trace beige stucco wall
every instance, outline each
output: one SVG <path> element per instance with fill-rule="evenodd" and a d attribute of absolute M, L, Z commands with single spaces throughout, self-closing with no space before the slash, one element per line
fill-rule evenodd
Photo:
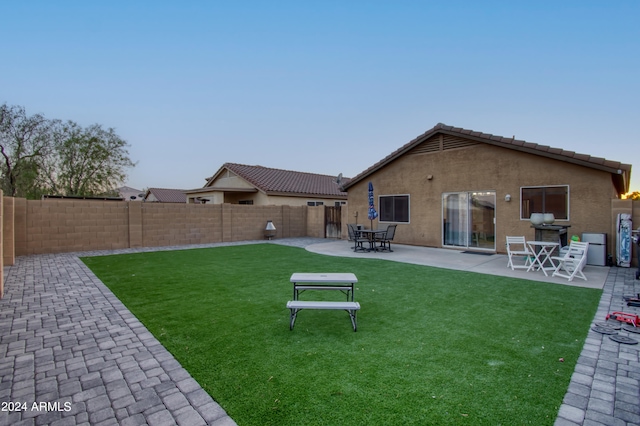
<path fill-rule="evenodd" d="M 427 153 L 405 154 L 364 180 L 349 188 L 347 209 L 350 224 L 354 222 L 354 214 L 358 211 L 358 222 L 368 225 L 367 215 L 368 205 L 368 181 L 373 183 L 377 209 L 379 195 L 391 195 L 410 194 L 410 224 L 399 224 L 395 238 L 397 243 L 438 247 L 442 247 L 442 195 L 446 192 L 477 191 L 496 191 L 496 250 L 502 254 L 505 250 L 504 243 L 506 235 L 523 235 L 528 239 L 533 239 L 535 234 L 528 220 L 520 220 L 520 187 L 526 186 L 569 185 L 570 197 L 570 220 L 556 223 L 570 225 L 569 234 L 579 235 L 583 232 L 598 232 L 611 233 L 611 200 L 616 197 L 610 173 L 600 171 L 560 161 L 480 143 L 469 147 Z M 505 194 L 511 194 L 511 202 L 505 201 Z M 374 220 L 374 227 L 379 226 Z"/>
<path fill-rule="evenodd" d="M 253 200 L 253 205 L 264 206 L 270 205 L 273 206 L 307 206 L 307 202 L 311 201 L 316 202 L 321 202 L 328 206 L 334 206 L 336 202 L 339 203 L 346 202 L 346 200 L 308 196 L 269 195 L 262 192 L 228 192 L 203 191 L 196 194 L 188 194 L 188 203 L 193 203 L 193 199 L 197 197 L 207 198 L 211 201 L 206 204 L 221 204 L 225 203 L 232 204 L 238 204 L 242 201 Z"/>

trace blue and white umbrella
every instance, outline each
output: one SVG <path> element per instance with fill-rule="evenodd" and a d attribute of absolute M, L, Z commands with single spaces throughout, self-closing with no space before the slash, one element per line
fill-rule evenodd
<path fill-rule="evenodd" d="M 371 223 L 371 229 L 373 229 L 373 220 L 377 218 L 378 214 L 375 208 L 374 203 L 374 197 L 373 190 L 374 192 L 373 186 L 371 182 L 370 181 L 368 187 L 369 195 L 368 193 L 369 199 L 368 218 L 370 219 Z"/>

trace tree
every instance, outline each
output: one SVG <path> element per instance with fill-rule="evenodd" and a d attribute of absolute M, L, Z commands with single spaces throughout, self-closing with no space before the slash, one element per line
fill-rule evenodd
<path fill-rule="evenodd" d="M 0 108 L 0 152 L 2 156 L 2 163 L 0 167 L 2 174 L 2 188 L 5 194 L 12 196 L 21 196 L 26 197 L 37 185 L 40 161 L 45 157 L 51 154 L 53 146 L 53 142 L 51 130 L 52 123 L 39 114 L 27 116 L 25 109 L 19 106 L 9 106 L 5 103 Z"/>
<path fill-rule="evenodd" d="M 98 195 L 117 195 L 117 187 L 127 179 L 127 168 L 136 166 L 129 157 L 127 142 L 118 136 L 112 128 L 106 130 L 97 124 L 84 128 L 72 121 L 64 123 L 59 120 L 48 120 L 39 114 L 28 117 L 23 107 L 3 104 L 0 108 L 0 156 L 1 187 L 7 195 L 31 198 L 40 198 L 42 194 L 87 196 Z"/>
<path fill-rule="evenodd" d="M 94 195 L 117 195 L 116 189 L 127 177 L 126 169 L 135 166 L 129 157 L 127 149 L 129 145 L 115 133 L 114 128 L 104 129 L 96 123 L 84 129 L 72 120 L 58 126 L 54 132 L 55 148 L 55 154 L 42 168 L 48 171 L 46 185 L 50 187 L 53 193 L 63 195 L 89 196 Z"/>
<path fill-rule="evenodd" d="M 625 198 L 628 199 L 636 200 L 640 200 L 640 192 L 638 191 L 634 191 L 634 192 L 627 194 Z"/>

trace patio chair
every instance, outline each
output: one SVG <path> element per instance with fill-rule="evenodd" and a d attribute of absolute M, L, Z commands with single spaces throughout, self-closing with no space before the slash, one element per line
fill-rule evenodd
<path fill-rule="evenodd" d="M 568 250 L 564 256 L 551 257 L 553 261 L 557 262 L 556 268 L 552 275 L 568 279 L 568 281 L 572 281 L 576 277 L 582 278 L 586 281 L 588 280 L 582 271 L 586 264 L 589 242 L 583 242 L 571 241 Z"/>
<path fill-rule="evenodd" d="M 379 248 L 383 250 L 387 250 L 390 252 L 392 252 L 390 244 L 394 237 L 397 224 L 393 224 L 388 226 L 386 231 L 383 235 L 380 240 L 380 244 Z"/>
<path fill-rule="evenodd" d="M 353 250 L 356 252 L 359 250 L 366 251 L 366 249 L 362 243 L 368 243 L 369 241 L 367 238 L 363 238 L 358 230 L 357 231 L 356 225 L 352 224 L 348 224 L 348 230 L 349 240 L 354 242 Z"/>
<path fill-rule="evenodd" d="M 508 258 L 508 262 L 507 267 L 509 267 L 513 270 L 518 269 L 528 269 L 531 265 L 531 260 L 534 255 L 529 249 L 524 236 L 506 236 L 506 246 Z M 524 264 L 518 264 L 514 263 L 514 259 L 524 259 Z"/>

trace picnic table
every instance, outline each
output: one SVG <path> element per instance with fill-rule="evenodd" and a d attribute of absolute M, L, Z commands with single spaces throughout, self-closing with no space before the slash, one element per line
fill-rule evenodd
<path fill-rule="evenodd" d="M 299 311 L 303 309 L 307 309 L 346 310 L 349 314 L 354 331 L 357 330 L 356 312 L 360 309 L 359 303 L 354 301 L 354 287 L 358 280 L 354 273 L 295 273 L 291 275 L 290 281 L 293 285 L 293 300 L 287 302 L 287 307 L 290 311 L 290 330 L 293 330 L 296 318 Z M 299 300 L 300 293 L 309 290 L 328 290 L 339 291 L 346 294 L 346 301 L 313 301 Z"/>

